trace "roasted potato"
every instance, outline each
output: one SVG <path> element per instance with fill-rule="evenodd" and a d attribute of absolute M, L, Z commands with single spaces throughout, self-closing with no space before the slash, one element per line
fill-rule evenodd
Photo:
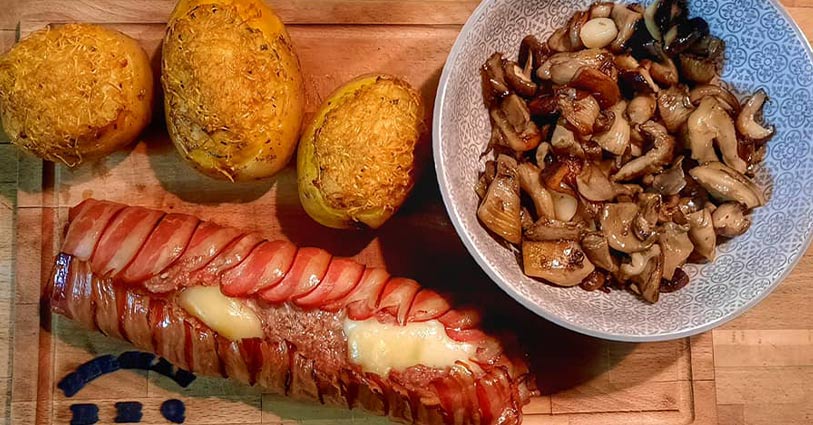
<path fill-rule="evenodd" d="M 259 179 L 273 175 L 288 163 L 297 143 L 304 107 L 303 81 L 298 60 L 283 23 L 262 0 L 181 0 L 171 15 L 163 45 L 162 83 L 165 94 L 165 114 L 170 137 L 181 154 L 199 170 L 212 177 L 234 181 Z"/>
<path fill-rule="evenodd" d="M 328 97 L 302 135 L 297 156 L 298 187 L 301 201 L 307 213 L 318 222 L 331 228 L 378 228 L 392 216 L 404 202 L 414 185 L 426 129 L 423 121 L 424 109 L 420 94 L 405 82 L 388 75 L 366 75 L 353 80 L 338 89 Z"/>
<path fill-rule="evenodd" d="M 43 29 L 25 38 L 0 58 L 0 113 L 4 130 L 14 144 L 26 151 L 50 161 L 60 161 L 71 167 L 121 148 L 131 143 L 150 121 L 153 101 L 153 79 L 149 59 L 138 43 L 124 34 L 95 25 L 71 24 Z"/>

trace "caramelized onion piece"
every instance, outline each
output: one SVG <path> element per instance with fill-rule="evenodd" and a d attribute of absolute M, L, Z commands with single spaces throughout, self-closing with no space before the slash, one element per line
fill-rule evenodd
<path fill-rule="evenodd" d="M 517 244 L 521 243 L 520 196 L 520 190 L 517 172 L 517 164 L 514 159 L 506 155 L 500 155 L 497 160 L 496 174 L 477 212 L 478 218 L 491 231 L 512 243 Z"/>
<path fill-rule="evenodd" d="M 561 240 L 559 241 L 524 241 L 522 244 L 523 264 L 526 275 L 543 279 L 557 286 L 570 287 L 578 285 L 595 270 L 595 266 L 589 261 L 577 241 Z"/>

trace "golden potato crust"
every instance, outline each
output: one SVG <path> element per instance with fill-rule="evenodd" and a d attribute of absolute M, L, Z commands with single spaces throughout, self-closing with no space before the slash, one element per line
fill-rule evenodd
<path fill-rule="evenodd" d="M 424 110 L 420 95 L 405 82 L 387 75 L 361 76 L 336 90 L 322 106 L 302 136 L 298 156 L 298 180 L 301 200 L 306 211 L 316 220 L 326 226 L 340 228 L 365 226 L 373 228 L 380 227 L 401 207 L 414 185 L 419 161 L 419 144 L 423 141 L 426 129 L 423 123 Z"/>
<path fill-rule="evenodd" d="M 132 142 L 150 120 L 153 94 L 152 75 L 148 57 L 136 41 L 118 32 L 94 25 L 70 24 L 53 28 L 46 28 L 31 34 L 0 59 L 0 113 L 4 130 L 17 146 L 47 160 L 64 162 L 67 166 L 76 166 L 85 159 L 100 156 L 120 148 Z"/>
<path fill-rule="evenodd" d="M 295 148 L 303 109 L 302 81 L 296 56 L 281 23 L 270 31 L 260 23 L 264 19 L 277 19 L 264 5 L 255 6 L 253 1 L 238 1 L 180 5 L 170 23 L 163 47 L 163 66 L 162 81 L 165 93 L 166 118 L 170 135 L 178 150 L 201 171 L 213 177 L 235 181 L 267 177 L 284 168 Z"/>

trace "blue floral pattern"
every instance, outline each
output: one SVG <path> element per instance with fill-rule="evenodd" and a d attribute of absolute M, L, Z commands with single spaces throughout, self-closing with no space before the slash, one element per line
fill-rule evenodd
<path fill-rule="evenodd" d="M 670 339 L 699 333 L 727 321 L 760 301 L 787 275 L 808 246 L 813 228 L 813 62 L 809 45 L 776 0 L 690 0 L 691 15 L 705 17 L 713 33 L 726 40 L 727 60 L 723 77 L 732 91 L 741 95 L 765 88 L 771 98 L 765 109 L 766 120 L 777 127 L 777 135 L 770 143 L 765 163 L 755 180 L 765 191 L 770 202 L 753 214 L 754 225 L 744 236 L 719 246 L 717 259 L 710 263 L 685 267 L 692 283 L 678 293 L 664 294 L 657 305 L 647 305 L 631 294 L 619 291 L 607 295 L 544 285 L 523 275 L 512 253 L 502 247 L 482 229 L 476 218 L 477 199 L 473 188 L 483 160 L 479 157 L 487 143 L 490 130 L 487 114 L 482 106 L 478 68 L 494 50 L 515 56 L 521 38 L 528 34 L 547 35 L 563 24 L 575 10 L 587 8 L 594 0 L 484 0 L 464 28 L 449 57 L 441 81 L 436 102 L 434 145 L 436 167 L 446 206 L 461 238 L 477 261 L 498 284 L 521 303 L 542 316 L 571 329 L 604 338 L 633 341 Z"/>

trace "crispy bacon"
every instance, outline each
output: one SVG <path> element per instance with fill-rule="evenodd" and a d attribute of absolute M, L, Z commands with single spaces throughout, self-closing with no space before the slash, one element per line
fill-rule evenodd
<path fill-rule="evenodd" d="M 67 234 L 46 289 L 53 311 L 107 335 L 126 340 L 143 349 L 153 351 L 180 366 L 202 374 L 228 377 L 286 395 L 351 408 L 358 407 L 402 421 L 423 424 L 515 424 L 521 422 L 521 407 L 536 390 L 524 362 L 509 359 L 498 340 L 477 329 L 481 317 L 473 310 L 455 310 L 436 292 L 422 288 L 413 279 L 393 278 L 382 268 L 367 268 L 349 259 L 337 258 L 318 248 L 299 248 L 286 241 L 264 241 L 258 234 L 241 232 L 189 217 L 88 199 L 70 212 Z M 374 319 L 393 324 L 439 320 L 450 338 L 475 345 L 478 352 L 469 360 L 441 370 L 418 365 L 382 376 L 367 372 L 351 362 L 341 324 L 345 317 L 354 320 Z M 216 284 L 226 296 L 238 297 L 261 318 L 264 337 L 232 341 L 214 331 L 181 307 L 178 300 L 185 287 Z"/>

